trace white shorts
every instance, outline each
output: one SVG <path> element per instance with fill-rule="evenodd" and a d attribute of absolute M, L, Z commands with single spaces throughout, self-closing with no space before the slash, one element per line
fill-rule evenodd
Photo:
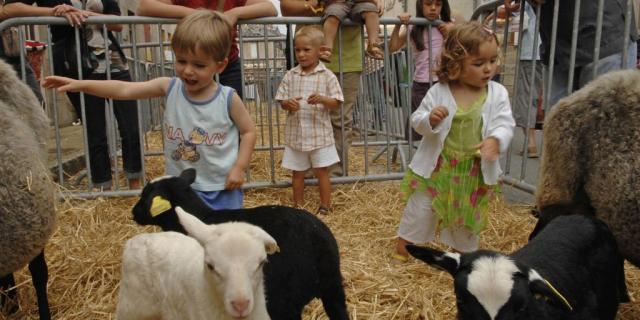
<path fill-rule="evenodd" d="M 320 168 L 327 167 L 340 161 L 334 144 L 329 146 L 309 151 L 298 151 L 286 146 L 285 147 L 282 163 L 282 167 L 288 169 L 295 171 L 305 171 L 310 168 Z"/>
<path fill-rule="evenodd" d="M 433 213 L 431 206 L 431 198 L 424 193 L 420 192 L 414 192 L 410 197 L 404 210 L 399 226 L 397 235 L 401 238 L 415 244 L 422 244 L 433 241 L 435 239 L 438 223 L 438 215 Z M 440 232 L 440 241 L 444 244 L 449 246 L 461 252 L 470 252 L 478 249 L 479 237 L 466 228 L 457 226 L 442 229 Z"/>

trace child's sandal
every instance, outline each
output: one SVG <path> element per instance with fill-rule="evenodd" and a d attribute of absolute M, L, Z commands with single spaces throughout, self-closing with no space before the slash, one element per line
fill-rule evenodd
<path fill-rule="evenodd" d="M 391 259 L 392 263 L 397 264 L 401 264 L 406 263 L 409 259 L 409 257 L 398 253 L 395 253 L 391 255 Z"/>
<path fill-rule="evenodd" d="M 322 205 L 317 209 L 316 214 L 317 215 L 326 215 L 330 213 L 331 209 Z"/>
<path fill-rule="evenodd" d="M 367 48 L 365 52 L 368 57 L 378 60 L 383 60 L 384 58 L 384 52 L 380 44 L 380 43 L 373 42 L 369 42 Z"/>

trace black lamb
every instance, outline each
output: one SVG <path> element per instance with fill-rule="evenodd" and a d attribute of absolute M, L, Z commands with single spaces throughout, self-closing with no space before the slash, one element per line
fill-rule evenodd
<path fill-rule="evenodd" d="M 619 303 L 626 300 L 626 288 L 622 288 L 620 279 L 624 277 L 623 261 L 612 234 L 604 223 L 591 216 L 575 214 L 555 218 L 534 238 L 526 245 L 510 255 L 484 250 L 461 254 L 447 253 L 432 249 L 413 246 L 406 247 L 411 255 L 429 264 L 443 268 L 453 276 L 458 310 L 458 319 L 463 320 L 551 319 L 564 320 L 615 320 Z"/>
<path fill-rule="evenodd" d="M 231 221 L 241 221 L 255 225 L 263 229 L 275 239 L 280 247 L 280 252 L 270 256 L 264 270 L 268 313 L 273 320 L 300 319 L 305 306 L 314 298 L 321 298 L 327 316 L 332 320 L 348 319 L 345 297 L 340 269 L 340 259 L 337 243 L 329 228 L 317 217 L 304 210 L 282 206 L 264 206 L 253 208 L 229 210 L 213 210 L 204 203 L 190 186 L 195 181 L 196 173 L 194 169 L 187 169 L 177 177 L 171 176 L 159 178 L 152 181 L 143 189 L 139 200 L 133 208 L 133 218 L 139 225 L 156 225 L 167 231 L 185 232 L 178 220 L 175 210 L 178 206 L 208 224 L 216 224 Z"/>

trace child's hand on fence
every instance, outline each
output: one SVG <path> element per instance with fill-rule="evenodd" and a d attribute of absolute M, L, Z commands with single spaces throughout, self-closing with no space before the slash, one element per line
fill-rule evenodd
<path fill-rule="evenodd" d="M 313 93 L 308 97 L 307 102 L 309 104 L 323 104 L 324 100 L 325 102 L 325 97 L 317 93 Z"/>
<path fill-rule="evenodd" d="M 285 110 L 289 111 L 294 112 L 298 111 L 300 109 L 300 105 L 299 101 L 303 98 L 300 96 L 289 99 L 283 100 L 281 103 L 281 107 Z"/>
<path fill-rule="evenodd" d="M 442 122 L 442 120 L 446 118 L 449 114 L 448 109 L 443 106 L 439 106 L 434 108 L 431 112 L 429 116 L 429 121 L 431 128 L 434 128 Z"/>
<path fill-rule="evenodd" d="M 225 184 L 225 189 L 227 190 L 231 190 L 240 188 L 244 182 L 244 179 L 245 175 L 242 169 L 239 168 L 235 166 L 232 168 L 227 176 Z"/>
<path fill-rule="evenodd" d="M 481 143 L 475 146 L 475 148 L 479 149 L 481 156 L 484 160 L 492 162 L 498 160 L 499 150 L 499 142 L 496 138 L 492 137 L 487 137 L 489 138 L 484 139 Z"/>
<path fill-rule="evenodd" d="M 80 90 L 78 84 L 78 80 L 65 77 L 55 76 L 47 76 L 42 83 L 42 86 L 47 89 L 52 89 L 56 88 L 60 92 L 79 92 Z"/>
<path fill-rule="evenodd" d="M 403 25 L 408 25 L 410 18 L 411 18 L 411 14 L 409 13 L 403 13 L 397 16 Z"/>

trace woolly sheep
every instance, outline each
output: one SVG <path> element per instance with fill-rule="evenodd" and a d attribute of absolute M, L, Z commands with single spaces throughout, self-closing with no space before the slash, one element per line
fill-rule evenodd
<path fill-rule="evenodd" d="M 624 278 L 623 258 L 618 253 L 615 239 L 604 223 L 590 216 L 575 214 L 559 217 L 553 220 L 530 242 L 509 256 L 497 252 L 484 250 L 461 254 L 443 252 L 431 249 L 412 246 L 407 247 L 410 254 L 426 263 L 443 268 L 453 276 L 458 310 L 458 320 L 510 319 L 525 320 L 529 319 L 570 320 L 615 320 L 619 302 L 626 298 L 619 294 L 627 289 L 619 287 L 620 278 Z"/>
<path fill-rule="evenodd" d="M 577 210 L 596 216 L 607 224 L 616 238 L 623 257 L 640 268 L 640 71 L 629 70 L 611 73 L 601 76 L 580 90 L 561 100 L 553 109 L 545 121 L 543 150 L 537 190 L 537 203 L 540 210 L 540 220 L 533 235 L 556 216 L 573 212 Z"/>
<path fill-rule="evenodd" d="M 185 232 L 179 223 L 174 208 L 180 206 L 207 224 L 234 221 L 242 221 L 261 227 L 276 240 L 281 248 L 280 252 L 270 256 L 268 264 L 264 266 L 267 308 L 272 319 L 282 320 L 291 319 L 300 319 L 304 307 L 314 298 L 321 298 L 328 319 L 337 320 L 349 319 L 340 269 L 340 260 L 337 243 L 330 230 L 320 219 L 304 210 L 281 206 L 266 206 L 235 210 L 211 210 L 189 186 L 194 182 L 196 173 L 192 168 L 182 172 L 180 176 L 159 178 L 146 185 L 137 204 L 133 208 L 134 221 L 142 225 L 158 225 L 165 231 Z"/>
<path fill-rule="evenodd" d="M 7 290 L 15 285 L 13 273 L 28 264 L 37 296 L 40 319 L 50 319 L 46 290 L 48 274 L 44 253 L 44 247 L 54 230 L 56 223 L 56 216 L 54 206 L 54 188 L 46 168 L 47 154 L 46 145 L 48 134 L 48 122 L 40 104 L 30 89 L 19 79 L 11 66 L 0 60 L 0 176 L 3 180 L 0 184 L 0 246 L 2 254 L 0 254 L 0 306 L 11 313 L 17 311 L 16 293 L 15 289 Z M 1 295 L 1 291 L 5 291 L 9 299 Z"/>
<path fill-rule="evenodd" d="M 263 282 L 263 266 L 267 259 L 267 255 L 277 251 L 278 247 L 274 239 L 263 230 L 250 224 L 238 222 L 230 222 L 217 225 L 207 225 L 178 207 L 176 211 L 182 224 L 191 237 L 175 232 L 140 234 L 127 241 L 123 253 L 122 274 L 117 311 L 117 319 L 124 320 L 163 319 L 168 320 L 180 319 L 193 320 L 229 320 L 233 319 L 266 320 L 270 319 L 266 309 Z"/>

